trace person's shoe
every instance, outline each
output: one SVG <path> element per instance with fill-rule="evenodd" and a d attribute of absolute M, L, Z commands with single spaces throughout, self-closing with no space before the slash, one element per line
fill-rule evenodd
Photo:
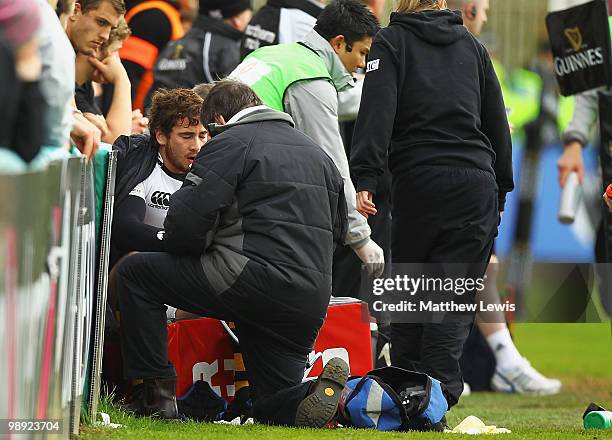
<path fill-rule="evenodd" d="M 527 359 L 522 359 L 525 361 L 516 366 L 507 369 L 497 368 L 492 378 L 491 382 L 492 390 L 500 392 L 539 395 L 553 395 L 559 393 L 562 385 L 558 379 L 553 379 L 545 377 L 531 366 Z"/>
<path fill-rule="evenodd" d="M 310 393 L 298 406 L 296 414 L 295 425 L 301 427 L 319 428 L 324 426 L 333 420 L 337 412 L 339 399 L 349 375 L 349 367 L 345 361 L 340 358 L 332 358 L 325 366 L 321 374 L 313 386 Z"/>
<path fill-rule="evenodd" d="M 135 386 L 127 404 L 122 407 L 126 410 L 132 412 L 137 416 L 150 416 L 163 419 L 179 419 L 176 398 L 176 377 L 165 377 L 163 378 L 156 378 L 144 379 L 143 382 Z"/>
<path fill-rule="evenodd" d="M 461 397 L 463 397 L 471 395 L 471 386 L 466 382 L 464 382 L 463 386 L 464 384 L 463 390 L 461 394 Z"/>

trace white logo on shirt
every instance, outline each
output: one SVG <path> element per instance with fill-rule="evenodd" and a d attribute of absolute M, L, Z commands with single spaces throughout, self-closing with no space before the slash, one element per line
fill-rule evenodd
<path fill-rule="evenodd" d="M 369 61 L 367 64 L 366 74 L 367 73 L 373 71 L 378 70 L 380 61 L 380 59 L 374 59 L 376 60 Z"/>

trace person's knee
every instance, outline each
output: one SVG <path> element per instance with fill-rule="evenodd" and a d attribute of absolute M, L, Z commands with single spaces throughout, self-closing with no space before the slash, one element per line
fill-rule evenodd
<path fill-rule="evenodd" d="M 116 301 L 120 306 L 125 302 L 127 298 L 132 298 L 139 295 L 138 289 L 134 289 L 133 287 L 138 285 L 142 277 L 138 272 L 143 266 L 143 260 L 144 254 L 136 252 L 133 252 L 125 257 L 115 265 L 115 293 Z"/>
<path fill-rule="evenodd" d="M 118 280 L 119 279 L 129 279 L 133 274 L 133 269 L 139 265 L 140 258 L 138 257 L 140 256 L 138 252 L 131 252 L 121 259 L 117 263 L 113 269 Z"/>

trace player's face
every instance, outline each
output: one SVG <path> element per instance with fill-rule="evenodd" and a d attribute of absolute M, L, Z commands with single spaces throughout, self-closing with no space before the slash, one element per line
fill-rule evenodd
<path fill-rule="evenodd" d="M 160 135 L 157 136 L 160 147 L 160 151 L 166 168 L 173 173 L 184 174 L 189 171 L 194 160 L 201 148 L 208 139 L 208 135 L 206 130 L 201 123 L 194 125 L 189 125 L 189 120 L 185 118 L 177 122 L 168 136 Z"/>

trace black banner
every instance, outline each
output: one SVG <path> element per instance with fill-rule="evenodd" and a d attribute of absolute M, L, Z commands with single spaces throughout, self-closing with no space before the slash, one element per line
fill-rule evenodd
<path fill-rule="evenodd" d="M 546 21 L 551 47 L 554 59 L 555 71 L 561 94 L 568 96 L 599 87 L 612 85 L 610 28 L 608 21 L 607 0 L 595 0 L 594 1 L 561 11 L 551 13 L 547 15 Z"/>

